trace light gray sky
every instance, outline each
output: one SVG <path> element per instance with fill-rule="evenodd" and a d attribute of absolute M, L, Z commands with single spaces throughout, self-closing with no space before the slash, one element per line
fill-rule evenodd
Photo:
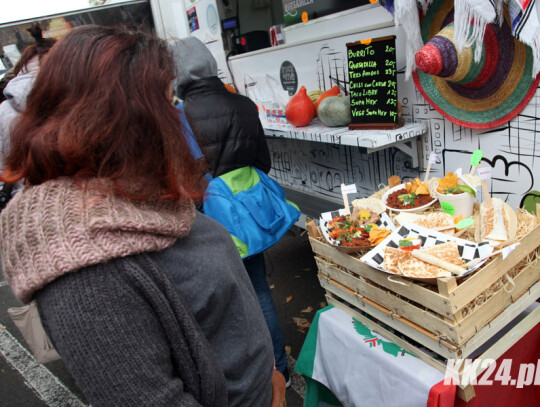
<path fill-rule="evenodd" d="M 28 19 L 48 15 L 68 12 L 69 11 L 83 9 L 91 7 L 89 0 L 1 0 L 0 24 L 15 21 Z M 122 2 L 129 0 L 109 0 L 107 4 Z"/>

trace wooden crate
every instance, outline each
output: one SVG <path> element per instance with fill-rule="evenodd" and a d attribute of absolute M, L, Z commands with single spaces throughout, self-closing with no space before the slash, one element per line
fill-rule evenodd
<path fill-rule="evenodd" d="M 434 357 L 416 343 L 400 334 L 389 330 L 377 321 L 367 317 L 357 308 L 328 291 L 326 297 L 328 303 L 345 311 L 372 330 L 390 340 L 408 352 L 412 353 L 425 362 L 443 373 L 448 374 L 446 363 Z M 490 346 L 476 356 L 481 360 L 493 359 L 497 360 L 509 349 L 532 329 L 540 323 L 540 307 L 538 307 L 522 319 Z M 470 401 L 475 395 L 474 385 L 470 384 L 463 385 L 462 379 L 465 375 L 471 380 L 477 378 L 486 370 L 486 365 L 469 365 L 469 371 L 465 372 L 463 363 L 456 373 L 461 383 L 457 388 L 457 396 L 464 401 Z M 527 302 L 526 298 L 522 297 L 515 302 L 519 305 L 509 307 L 490 324 L 490 329 L 497 332 L 515 317 L 515 312 L 521 306 L 523 302 Z"/>
<path fill-rule="evenodd" d="M 500 255 L 489 261 L 475 273 L 458 281 L 454 277 L 439 279 L 437 286 L 430 286 L 381 272 L 366 265 L 360 259 L 361 255 L 345 254 L 328 244 L 313 222 L 307 225 L 311 244 L 319 270 L 319 281 L 328 294 L 330 303 L 363 311 L 381 322 L 447 359 L 466 358 L 540 297 L 540 224 L 520 240 L 520 245 L 503 261 Z M 486 295 L 488 289 L 491 295 L 479 305 L 473 306 L 476 300 Z"/>

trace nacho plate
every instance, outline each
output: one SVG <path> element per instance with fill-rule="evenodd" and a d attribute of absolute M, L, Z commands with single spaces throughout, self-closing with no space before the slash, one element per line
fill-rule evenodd
<path fill-rule="evenodd" d="M 338 241 L 330 237 L 328 225 L 336 216 L 344 216 L 344 208 L 337 211 L 331 211 L 322 213 L 319 222 L 320 229 L 327 242 L 339 250 L 346 253 L 365 252 L 371 250 L 374 246 L 341 246 Z M 395 231 L 395 225 L 387 214 L 384 212 L 378 216 L 380 216 L 379 222 L 374 223 L 380 228 L 384 228 L 391 231 Z M 355 208 L 351 207 L 351 212 Z"/>

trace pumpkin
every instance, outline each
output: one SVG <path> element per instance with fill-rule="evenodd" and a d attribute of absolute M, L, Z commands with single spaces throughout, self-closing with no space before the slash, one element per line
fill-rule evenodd
<path fill-rule="evenodd" d="M 317 115 L 318 113 L 318 109 L 320 104 L 325 98 L 333 96 L 336 96 L 340 94 L 340 88 L 336 85 L 330 89 L 320 94 L 315 104 L 315 108 Z"/>
<path fill-rule="evenodd" d="M 322 123 L 330 127 L 345 126 L 351 123 L 350 96 L 344 97 L 340 95 L 338 96 L 331 96 L 324 99 L 319 105 L 318 116 Z"/>
<path fill-rule="evenodd" d="M 308 125 L 313 119 L 315 115 L 315 108 L 311 100 L 306 93 L 306 89 L 303 85 L 297 93 L 288 102 L 285 109 L 285 115 L 287 120 L 296 127 L 302 127 Z"/>
<path fill-rule="evenodd" d="M 236 89 L 232 84 L 226 83 L 225 83 L 225 85 L 226 89 L 232 93 L 235 93 L 236 95 L 237 91 Z"/>

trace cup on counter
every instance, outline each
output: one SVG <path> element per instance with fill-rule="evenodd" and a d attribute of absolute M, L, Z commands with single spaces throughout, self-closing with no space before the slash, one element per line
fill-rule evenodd
<path fill-rule="evenodd" d="M 469 193 L 465 192 L 458 194 L 442 194 L 437 191 L 437 197 L 440 203 L 445 202 L 449 203 L 454 207 L 455 211 L 454 216 L 462 216 L 465 218 L 472 216 L 473 212 L 475 197 Z"/>

